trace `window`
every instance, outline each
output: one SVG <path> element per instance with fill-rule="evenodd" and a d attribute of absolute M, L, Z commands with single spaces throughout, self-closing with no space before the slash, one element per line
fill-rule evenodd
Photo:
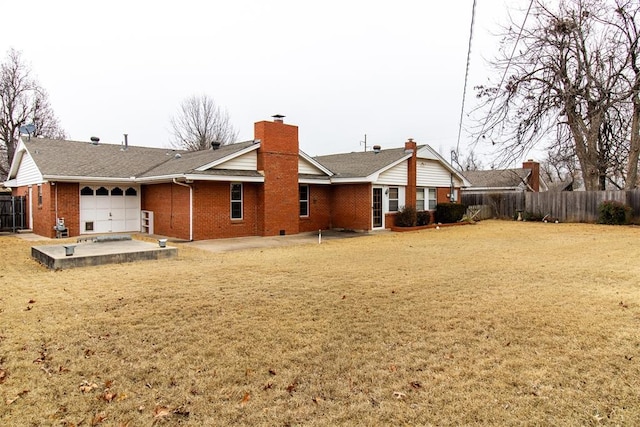
<path fill-rule="evenodd" d="M 389 211 L 392 212 L 398 211 L 399 207 L 399 191 L 398 187 L 390 187 L 389 190 L 388 194 L 389 198 Z"/>
<path fill-rule="evenodd" d="M 416 210 L 419 211 L 424 211 L 425 209 L 425 189 L 423 188 L 418 188 L 416 192 Z"/>
<path fill-rule="evenodd" d="M 437 196 L 436 189 L 434 188 L 429 188 L 428 191 L 428 209 L 430 210 L 434 210 L 436 209 L 437 201 Z"/>
<path fill-rule="evenodd" d="M 131 187 L 127 188 L 125 192 L 125 196 L 136 196 L 137 194 L 137 193 L 136 189 L 135 189 Z"/>
<path fill-rule="evenodd" d="M 43 202 L 43 193 L 42 186 L 40 183 L 37 187 L 37 194 L 38 202 L 38 206 L 42 206 Z"/>
<path fill-rule="evenodd" d="M 94 192 L 92 188 L 87 186 L 82 188 L 80 194 L 83 196 L 93 196 L 94 194 Z"/>
<path fill-rule="evenodd" d="M 299 213 L 301 217 L 309 217 L 309 185 L 299 185 L 299 200 L 300 206 L 299 204 L 300 213 Z"/>
<path fill-rule="evenodd" d="M 118 187 L 116 187 L 111 190 L 111 195 L 114 196 L 122 196 L 124 193 L 122 189 Z"/>
<path fill-rule="evenodd" d="M 109 190 L 104 187 L 101 187 L 96 190 L 96 195 L 99 196 L 108 196 L 109 194 Z"/>
<path fill-rule="evenodd" d="M 242 203 L 243 205 L 242 194 L 243 192 L 242 183 L 231 183 L 231 219 L 242 219 L 243 208 Z"/>

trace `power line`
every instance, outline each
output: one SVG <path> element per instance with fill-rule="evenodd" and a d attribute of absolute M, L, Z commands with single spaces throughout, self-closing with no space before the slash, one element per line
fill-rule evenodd
<path fill-rule="evenodd" d="M 457 159 L 459 152 L 459 147 L 461 135 L 463 117 L 464 113 L 466 93 L 467 88 L 470 63 L 471 49 L 473 37 L 473 33 L 477 0 L 473 0 L 472 10 L 470 28 L 469 32 L 468 49 L 467 54 L 465 75 L 463 91 L 462 98 L 462 102 L 460 114 L 459 125 L 457 140 L 456 151 L 455 151 Z"/>

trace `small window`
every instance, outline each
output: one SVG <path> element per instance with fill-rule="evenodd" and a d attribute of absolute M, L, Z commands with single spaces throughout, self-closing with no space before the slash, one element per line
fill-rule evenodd
<path fill-rule="evenodd" d="M 85 222 L 85 231 L 94 231 L 94 222 L 92 221 L 88 222 Z"/>
<path fill-rule="evenodd" d="M 43 202 L 43 193 L 42 186 L 40 183 L 37 187 L 37 194 L 38 202 L 38 206 L 42 206 Z"/>
<path fill-rule="evenodd" d="M 242 197 L 243 190 L 242 187 L 242 183 L 231 183 L 231 219 L 242 219 L 243 205 L 242 207 L 243 202 Z"/>
<path fill-rule="evenodd" d="M 109 190 L 104 187 L 101 187 L 97 189 L 95 194 L 98 196 L 108 196 L 109 194 Z"/>
<path fill-rule="evenodd" d="M 111 195 L 114 196 L 122 196 L 124 193 L 122 189 L 118 187 L 116 187 L 111 190 Z"/>
<path fill-rule="evenodd" d="M 423 188 L 418 188 L 416 192 L 416 210 L 419 211 L 424 211 L 425 209 L 425 189 Z"/>
<path fill-rule="evenodd" d="M 388 195 L 389 197 L 389 210 L 390 212 L 394 212 L 398 211 L 399 207 L 399 191 L 398 187 L 391 187 L 390 186 Z"/>
<path fill-rule="evenodd" d="M 435 188 L 429 188 L 428 191 L 428 206 L 429 210 L 434 210 L 436 209 L 437 201 L 437 193 Z"/>
<path fill-rule="evenodd" d="M 90 187 L 86 186 L 81 189 L 81 195 L 84 196 L 93 196 L 94 194 L 94 190 Z"/>
<path fill-rule="evenodd" d="M 300 217 L 309 217 L 309 185 L 300 185 L 299 187 Z"/>
<path fill-rule="evenodd" d="M 125 192 L 125 196 L 137 196 L 137 190 L 134 188 L 130 187 L 128 188 L 127 188 Z"/>

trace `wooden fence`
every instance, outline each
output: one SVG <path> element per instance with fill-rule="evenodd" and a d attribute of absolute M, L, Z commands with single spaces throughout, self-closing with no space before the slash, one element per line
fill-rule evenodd
<path fill-rule="evenodd" d="M 597 222 L 599 205 L 605 201 L 618 201 L 632 208 L 632 223 L 640 223 L 640 190 L 633 190 L 629 191 L 586 191 L 564 192 L 536 192 L 516 193 L 510 192 L 479 194 L 462 194 L 462 203 L 468 205 L 486 205 L 490 206 L 494 217 L 501 218 L 515 218 L 518 211 L 529 213 L 539 217 L 549 216 L 562 222 Z"/>

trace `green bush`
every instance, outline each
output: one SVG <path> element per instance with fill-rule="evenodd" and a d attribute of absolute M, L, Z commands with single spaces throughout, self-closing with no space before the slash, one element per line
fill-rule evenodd
<path fill-rule="evenodd" d="M 411 227 L 416 226 L 417 222 L 417 213 L 415 208 L 411 206 L 405 206 L 396 213 L 395 220 L 395 225 L 399 227 Z"/>
<path fill-rule="evenodd" d="M 417 212 L 417 225 L 419 226 L 428 225 L 431 221 L 431 213 L 428 211 L 421 211 Z"/>
<path fill-rule="evenodd" d="M 620 202 L 614 201 L 605 201 L 598 206 L 598 224 L 620 225 L 629 224 L 631 217 L 632 209 Z"/>
<path fill-rule="evenodd" d="M 466 212 L 467 207 L 465 205 L 457 203 L 440 203 L 436 205 L 435 220 L 438 223 L 453 223 L 458 222 L 462 219 Z"/>

